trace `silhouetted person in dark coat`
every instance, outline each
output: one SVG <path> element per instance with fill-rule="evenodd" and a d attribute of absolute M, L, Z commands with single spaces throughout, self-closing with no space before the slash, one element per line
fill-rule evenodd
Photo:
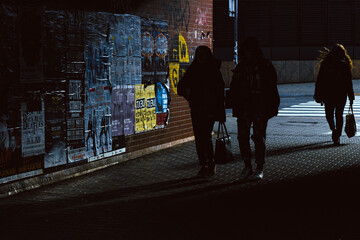
<path fill-rule="evenodd" d="M 277 115 L 280 100 L 277 88 L 277 75 L 274 67 L 270 61 L 264 58 L 256 38 L 251 37 L 246 39 L 241 46 L 240 51 L 241 60 L 233 71 L 233 76 L 230 88 L 229 96 L 233 112 L 233 116 L 237 117 L 238 133 L 238 138 L 241 155 L 244 162 L 245 166 L 240 175 L 240 180 L 259 180 L 263 178 L 263 168 L 265 161 L 265 152 L 266 148 L 265 144 L 267 123 L 269 119 Z M 250 135 L 251 126 L 253 126 L 253 134 L 251 137 L 255 145 L 255 156 L 257 167 L 255 172 L 253 172 L 251 160 Z"/>
<path fill-rule="evenodd" d="M 212 132 L 215 121 L 225 122 L 224 93 L 224 82 L 220 70 L 221 62 L 214 58 L 210 48 L 203 46 L 199 46 L 196 50 L 194 59 L 184 75 L 180 80 L 177 87 L 178 95 L 183 96 L 189 103 L 191 113 L 193 129 L 195 138 L 196 148 L 201 168 L 197 175 L 204 176 L 210 176 L 215 174 L 214 154 L 212 140 Z"/>
<path fill-rule="evenodd" d="M 340 144 L 340 137 L 342 133 L 343 121 L 343 113 L 347 97 L 349 98 L 351 107 L 354 99 L 354 94 L 352 82 L 352 67 L 353 67 L 351 59 L 342 45 L 338 44 L 333 47 L 331 51 L 327 50 L 321 52 L 320 61 L 320 68 L 315 87 L 315 91 L 314 98 L 316 102 L 325 104 L 326 119 L 332 132 L 332 139 L 335 145 Z M 334 121 L 334 111 L 335 115 L 336 123 Z"/>

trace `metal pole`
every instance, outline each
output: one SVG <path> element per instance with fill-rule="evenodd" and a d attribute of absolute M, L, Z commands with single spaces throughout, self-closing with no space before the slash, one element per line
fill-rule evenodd
<path fill-rule="evenodd" d="M 234 65 L 236 66 L 238 63 L 238 34 L 237 30 L 238 22 L 238 0 L 235 0 L 235 14 L 234 31 Z"/>

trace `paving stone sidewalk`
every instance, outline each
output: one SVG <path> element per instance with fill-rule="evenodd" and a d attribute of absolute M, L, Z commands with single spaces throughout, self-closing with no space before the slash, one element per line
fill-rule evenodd
<path fill-rule="evenodd" d="M 116 201 L 141 199 L 165 196 L 181 193 L 202 191 L 217 186 L 216 191 L 224 191 L 236 182 L 244 165 L 240 159 L 240 153 L 236 137 L 236 118 L 228 117 L 227 124 L 232 140 L 232 151 L 235 157 L 235 161 L 225 164 L 217 165 L 217 174 L 210 179 L 197 178 L 196 174 L 199 169 L 194 141 L 167 149 L 102 170 L 80 177 L 10 197 L 6 199 L 0 200 L 0 207 L 6 203 L 42 201 L 47 201 L 72 198 L 87 195 L 99 196 L 105 194 L 116 193 Z M 274 118 L 269 121 L 267 139 L 267 161 L 265 169 L 265 178 L 261 181 L 256 183 L 234 184 L 237 188 L 247 189 L 255 186 L 272 184 L 293 179 L 301 178 L 334 172 L 351 167 L 360 166 L 359 140 L 357 137 L 349 139 L 343 135 L 341 146 L 336 147 L 332 146 L 331 137 L 326 122 L 322 119 L 315 119 L 299 118 L 292 120 L 285 118 Z"/>
<path fill-rule="evenodd" d="M 324 118 L 276 117 L 269 121 L 267 135 L 267 162 L 265 166 L 264 179 L 258 182 L 241 183 L 237 180 L 244 165 L 240 160 L 240 153 L 236 138 L 236 119 L 228 116 L 227 124 L 232 140 L 232 151 L 235 157 L 235 161 L 222 165 L 217 165 L 217 174 L 210 178 L 200 178 L 196 177 L 199 166 L 193 141 L 135 159 L 86 175 L 8 197 L 0 200 L 0 224 L 3 236 L 7 239 L 94 239 L 300 239 L 360 239 L 359 220 L 352 220 L 360 214 L 358 191 L 360 185 L 360 142 L 358 137 L 348 138 L 343 134 L 341 146 L 332 146 L 331 134 Z"/>

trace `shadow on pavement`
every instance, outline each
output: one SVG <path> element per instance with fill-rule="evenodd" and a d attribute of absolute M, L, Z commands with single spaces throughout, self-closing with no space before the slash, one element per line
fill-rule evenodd
<path fill-rule="evenodd" d="M 266 155 L 269 156 L 276 156 L 303 151 L 314 150 L 325 149 L 330 148 L 339 147 L 347 145 L 348 144 L 341 144 L 340 146 L 336 146 L 330 141 L 324 141 L 322 142 L 313 143 L 311 144 L 299 145 L 291 147 L 283 148 L 278 148 L 274 150 L 267 150 Z"/>
<path fill-rule="evenodd" d="M 241 184 L 237 182 L 218 184 L 215 179 L 187 178 L 142 186 L 92 194 L 86 194 L 81 197 L 71 198 L 65 200 L 18 205 L 8 208 L 4 206 L 0 207 L 1 215 L 6 221 L 2 221 L 2 228 L 5 235 L 9 231 L 20 240 L 22 236 L 40 236 L 46 239 L 189 239 L 314 239 L 359 239 L 359 228 L 360 198 L 357 193 L 360 186 L 360 166 L 289 179 L 283 179 L 279 182 L 264 181 Z M 156 197 L 119 201 L 126 194 L 140 191 L 151 192 L 183 187 L 187 185 L 194 185 L 192 190 Z M 213 185 L 209 186 L 205 184 L 213 181 Z"/>

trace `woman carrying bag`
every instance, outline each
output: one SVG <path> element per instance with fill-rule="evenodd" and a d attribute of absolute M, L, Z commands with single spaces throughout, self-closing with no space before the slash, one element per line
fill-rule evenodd
<path fill-rule="evenodd" d="M 340 145 L 340 137 L 342 133 L 343 123 L 343 113 L 347 97 L 349 97 L 351 109 L 352 107 L 354 98 L 354 94 L 352 82 L 352 72 L 351 72 L 353 65 L 351 59 L 342 45 L 338 44 L 333 47 L 331 51 L 327 50 L 321 52 L 320 61 L 320 68 L 315 87 L 315 91 L 314 98 L 317 103 L 321 103 L 325 105 L 326 118 L 330 128 L 332 131 L 332 139 L 335 145 Z M 334 112 L 336 121 L 334 121 Z"/>
<path fill-rule="evenodd" d="M 215 121 L 225 122 L 226 118 L 224 104 L 224 82 L 220 70 L 221 62 L 213 57 L 211 50 L 206 46 L 200 46 L 196 49 L 194 59 L 184 75 L 180 80 L 177 87 L 178 95 L 183 96 L 189 103 L 191 114 L 196 147 L 198 157 L 201 168 L 197 175 L 202 176 L 211 176 L 215 174 L 216 170 L 214 159 L 214 153 L 212 141 L 212 133 Z"/>

